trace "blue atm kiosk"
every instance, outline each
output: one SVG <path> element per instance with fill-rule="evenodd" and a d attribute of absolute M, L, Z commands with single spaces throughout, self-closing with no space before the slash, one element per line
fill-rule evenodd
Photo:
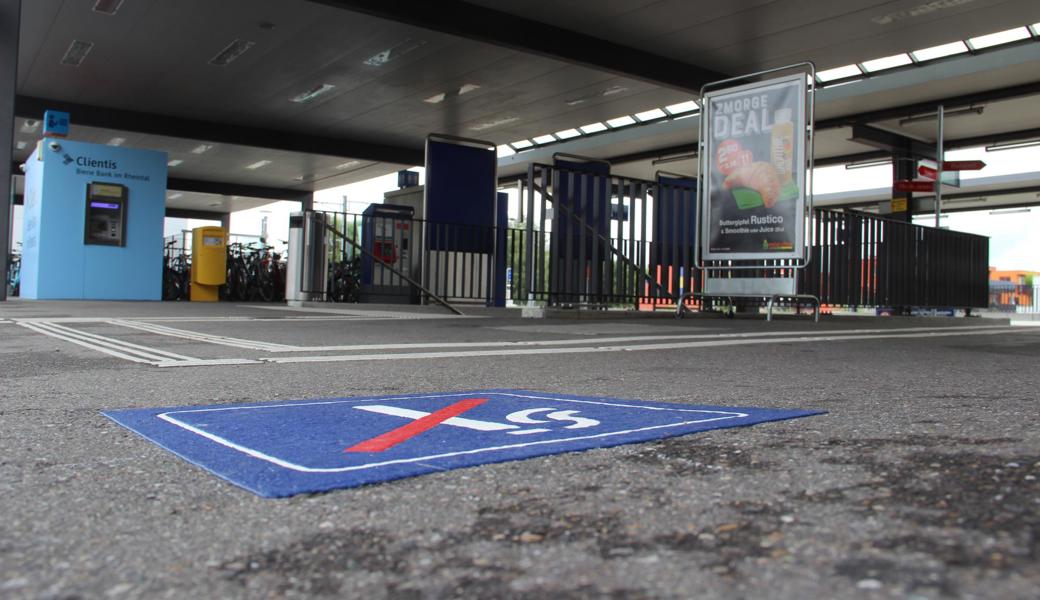
<path fill-rule="evenodd" d="M 66 139 L 41 142 L 26 163 L 21 296 L 30 299 L 160 300 L 162 284 L 162 244 L 167 178 L 167 156 L 160 152 L 79 142 Z"/>

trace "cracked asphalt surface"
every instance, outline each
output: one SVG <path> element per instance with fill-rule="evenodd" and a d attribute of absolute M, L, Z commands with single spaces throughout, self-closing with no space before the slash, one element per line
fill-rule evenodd
<path fill-rule="evenodd" d="M 129 362 L 23 328 L 10 319 L 88 317 L 210 319 L 163 325 L 255 340 L 306 345 L 469 342 L 661 335 L 789 332 L 981 325 L 977 319 L 780 319 L 669 319 L 523 320 L 510 313 L 471 319 L 375 320 L 356 318 L 284 321 L 310 314 L 230 305 L 7 302 L 0 309 L 0 471 L 0 598 L 269 598 L 324 597 L 409 598 L 1036 598 L 1040 583 L 1040 410 L 1040 328 L 1010 328 L 990 334 L 725 345 L 656 351 L 430 358 L 381 361 L 203 366 L 166 369 Z M 597 450 L 461 469 L 359 488 L 274 500 L 259 498 L 195 467 L 102 417 L 105 409 L 461 390 L 507 388 L 683 403 L 827 410 L 826 415 Z M 94 324 L 93 330 L 150 347 L 203 356 L 244 356 L 249 352 Z"/>

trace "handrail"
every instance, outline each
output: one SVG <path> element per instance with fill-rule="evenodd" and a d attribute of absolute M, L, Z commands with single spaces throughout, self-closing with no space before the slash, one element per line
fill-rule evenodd
<path fill-rule="evenodd" d="M 324 227 L 335 235 L 350 243 L 354 248 L 383 266 L 409 283 L 423 291 L 431 298 L 455 314 L 461 316 L 466 316 L 462 312 L 424 286 L 402 272 L 388 262 L 372 253 L 359 244 L 355 240 L 344 235 L 326 221 L 324 221 Z"/>
<path fill-rule="evenodd" d="M 532 187 L 543 194 L 548 199 L 553 200 L 554 207 L 560 208 L 562 213 L 566 214 L 573 220 L 590 231 L 603 242 L 605 242 L 611 253 L 618 258 L 654 286 L 659 292 L 668 297 L 677 300 L 679 296 L 674 296 L 630 259 L 619 252 L 613 246 L 610 239 L 573 213 L 570 208 L 554 201 L 554 196 L 541 188 L 542 187 L 536 184 Z"/>

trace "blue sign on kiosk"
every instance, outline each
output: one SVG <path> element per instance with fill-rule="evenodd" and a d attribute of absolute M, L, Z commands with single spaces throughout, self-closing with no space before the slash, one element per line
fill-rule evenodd
<path fill-rule="evenodd" d="M 67 137 L 69 133 L 70 123 L 70 116 L 67 112 L 52 110 L 46 110 L 44 116 L 44 124 L 43 137 Z"/>

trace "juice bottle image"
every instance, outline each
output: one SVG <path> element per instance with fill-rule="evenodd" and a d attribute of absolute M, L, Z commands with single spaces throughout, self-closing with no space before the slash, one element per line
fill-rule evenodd
<path fill-rule="evenodd" d="M 774 116 L 774 122 L 771 133 L 771 162 L 781 179 L 781 183 L 785 184 L 792 181 L 794 153 L 794 126 L 792 122 L 792 111 L 789 107 L 775 111 Z"/>

